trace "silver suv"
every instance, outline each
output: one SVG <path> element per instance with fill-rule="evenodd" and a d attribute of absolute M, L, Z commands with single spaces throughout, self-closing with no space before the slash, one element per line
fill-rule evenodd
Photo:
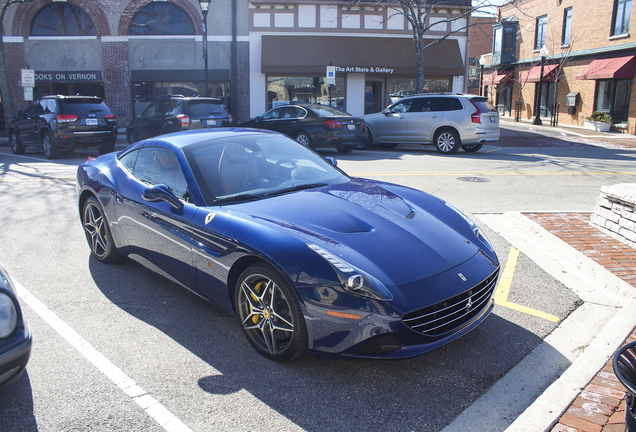
<path fill-rule="evenodd" d="M 467 94 L 443 94 L 428 93 L 406 96 L 378 113 L 363 116 L 369 132 L 368 143 L 362 148 L 367 148 L 374 144 L 379 144 L 384 147 L 393 148 L 401 143 L 412 143 L 426 145 L 434 145 L 440 153 L 449 154 L 457 152 L 460 147 L 467 152 L 477 152 L 485 143 L 498 141 L 500 136 L 498 110 L 484 97 Z"/>

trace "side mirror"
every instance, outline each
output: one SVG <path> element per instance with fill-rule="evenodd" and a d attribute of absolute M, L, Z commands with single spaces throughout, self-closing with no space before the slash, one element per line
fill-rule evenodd
<path fill-rule="evenodd" d="M 262 119 L 262 117 L 260 116 L 256 116 L 258 117 L 255 117 L 254 121 L 256 122 L 260 122 Z"/>
<path fill-rule="evenodd" d="M 136 117 L 138 118 L 142 118 L 142 114 L 140 113 L 138 113 Z"/>
<path fill-rule="evenodd" d="M 181 210 L 184 206 L 182 202 L 172 193 L 167 185 L 163 184 L 158 184 L 160 185 L 155 185 L 146 189 L 142 193 L 142 197 L 145 201 L 152 202 L 160 202 L 162 201 L 167 203 L 177 210 Z"/>
<path fill-rule="evenodd" d="M 329 157 L 325 157 L 325 161 L 326 160 L 332 165 L 337 167 L 337 160 L 335 158 L 331 157 L 327 156 Z"/>
<path fill-rule="evenodd" d="M 384 109 L 380 112 L 386 116 L 390 115 L 391 113 L 389 109 L 387 108 Z"/>

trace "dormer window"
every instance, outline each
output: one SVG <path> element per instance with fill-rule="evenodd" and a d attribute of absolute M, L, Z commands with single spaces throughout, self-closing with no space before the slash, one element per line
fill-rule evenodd
<path fill-rule="evenodd" d="M 493 24 L 493 45 L 492 50 L 493 56 L 492 58 L 493 64 L 506 63 L 510 63 L 514 61 L 517 26 L 517 21 L 514 19 L 509 19 Z"/>

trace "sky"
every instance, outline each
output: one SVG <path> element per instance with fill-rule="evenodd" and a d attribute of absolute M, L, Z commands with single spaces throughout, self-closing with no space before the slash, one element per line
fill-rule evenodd
<path fill-rule="evenodd" d="M 475 8 L 480 5 L 492 5 L 492 7 L 487 9 L 491 14 L 496 14 L 496 7 L 509 1 L 510 0 L 472 0 L 472 4 Z M 479 11 L 481 12 L 477 12 L 473 15 L 480 16 L 489 15 L 485 13 L 486 9 L 482 10 Z"/>

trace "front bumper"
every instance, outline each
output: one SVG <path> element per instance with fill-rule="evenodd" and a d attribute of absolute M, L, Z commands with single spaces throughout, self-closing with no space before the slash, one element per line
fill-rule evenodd
<path fill-rule="evenodd" d="M 326 287 L 315 288 L 313 299 L 322 297 L 322 301 L 305 300 L 307 326 L 309 334 L 309 347 L 314 355 L 324 357 L 337 356 L 382 359 L 406 358 L 422 354 L 447 344 L 470 332 L 485 320 L 494 307 L 493 297 L 499 273 L 499 264 L 482 253 L 478 253 L 466 262 L 452 269 L 424 280 L 403 286 L 390 288 L 396 299 L 387 302 L 358 297 L 355 304 L 345 300 L 334 288 Z M 467 281 L 462 281 L 458 275 L 466 275 Z M 340 317 L 334 315 L 330 310 L 340 312 Z M 349 319 L 345 316 L 360 317 L 355 319 Z"/>
<path fill-rule="evenodd" d="M 25 322 L 24 328 L 19 328 L 11 338 L 2 343 L 0 355 L 0 388 L 9 385 L 18 380 L 26 368 L 30 357 L 32 346 L 32 335 L 30 329 Z"/>

